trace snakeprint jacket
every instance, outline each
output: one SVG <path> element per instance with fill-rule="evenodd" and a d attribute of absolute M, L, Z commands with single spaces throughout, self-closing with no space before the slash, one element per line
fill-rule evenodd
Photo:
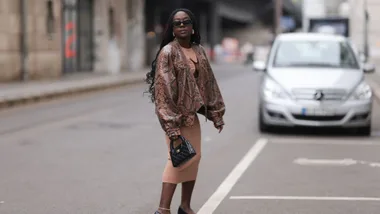
<path fill-rule="evenodd" d="M 213 121 L 215 128 L 224 124 L 223 117 L 225 113 L 225 105 L 218 85 L 206 54 L 202 46 L 198 45 L 193 45 L 192 47 L 198 59 L 197 68 L 197 76 L 193 75 L 190 70 L 190 66 L 187 62 L 187 59 L 178 42 L 174 40 L 163 48 L 158 55 L 156 65 L 156 71 L 154 87 L 155 91 L 155 111 L 158 117 L 160 123 L 163 129 L 169 137 L 180 135 L 180 127 L 193 125 L 197 112 L 205 116 L 209 120 Z"/>

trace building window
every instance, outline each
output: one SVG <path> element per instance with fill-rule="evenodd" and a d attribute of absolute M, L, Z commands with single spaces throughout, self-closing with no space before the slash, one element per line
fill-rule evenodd
<path fill-rule="evenodd" d="M 111 6 L 109 9 L 108 15 L 109 19 L 109 33 L 111 38 L 114 37 L 115 33 L 115 23 L 114 14 L 114 10 Z"/>
<path fill-rule="evenodd" d="M 47 10 L 46 19 L 46 31 L 49 38 L 52 39 L 52 38 L 54 31 L 54 21 L 55 23 L 54 16 L 53 4 L 52 0 L 48 0 L 46 4 L 46 12 Z"/>

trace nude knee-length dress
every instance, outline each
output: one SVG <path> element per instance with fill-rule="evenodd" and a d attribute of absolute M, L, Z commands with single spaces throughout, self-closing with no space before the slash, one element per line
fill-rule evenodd
<path fill-rule="evenodd" d="M 200 162 L 201 156 L 201 129 L 198 117 L 197 116 L 192 127 L 180 127 L 181 135 L 188 139 L 194 148 L 197 154 L 191 159 L 183 165 L 178 167 L 173 167 L 170 156 L 168 151 L 168 160 L 165 167 L 163 175 L 163 183 L 169 183 L 176 184 L 196 180 L 198 172 L 198 167 Z M 166 139 L 166 143 L 169 152 L 170 140 L 167 136 Z"/>
<path fill-rule="evenodd" d="M 170 140 L 166 135 L 166 143 L 168 150 L 168 160 L 165 167 L 163 174 L 163 179 L 162 179 L 164 183 L 169 183 L 176 184 L 191 181 L 195 181 L 197 177 L 198 173 L 198 169 L 201 157 L 201 128 L 199 120 L 197 113 L 193 113 L 196 115 L 193 125 L 189 127 L 187 126 L 180 127 L 181 135 L 188 139 L 196 151 L 196 155 L 191 159 L 183 165 L 178 167 L 173 167 L 170 157 L 169 153 L 170 149 Z M 197 66 L 199 62 L 195 62 L 190 60 L 189 61 L 190 70 L 194 76 L 197 71 L 198 71 Z"/>

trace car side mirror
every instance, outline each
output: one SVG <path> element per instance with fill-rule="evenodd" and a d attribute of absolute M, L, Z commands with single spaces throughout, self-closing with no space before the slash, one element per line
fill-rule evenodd
<path fill-rule="evenodd" d="M 364 63 L 363 65 L 363 69 L 364 73 L 374 73 L 376 69 L 376 66 L 374 64 L 370 63 Z"/>
<path fill-rule="evenodd" d="M 262 61 L 255 61 L 253 64 L 253 70 L 256 71 L 260 71 L 265 72 L 266 70 L 266 63 Z"/>

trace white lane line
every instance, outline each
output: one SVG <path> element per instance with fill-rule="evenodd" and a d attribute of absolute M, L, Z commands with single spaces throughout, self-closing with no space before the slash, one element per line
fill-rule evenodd
<path fill-rule="evenodd" d="M 294 165 L 295 164 L 306 166 L 350 166 L 359 164 L 363 165 L 367 165 L 371 167 L 380 167 L 380 162 L 373 162 L 360 160 L 356 160 L 348 158 L 344 159 L 314 159 L 302 158 L 298 158 L 293 161 Z"/>
<path fill-rule="evenodd" d="M 235 200 L 304 200 L 325 201 L 380 201 L 380 198 L 368 197 L 327 197 L 307 196 L 231 196 L 230 199 Z"/>
<path fill-rule="evenodd" d="M 240 178 L 247 169 L 257 157 L 261 152 L 269 140 L 265 139 L 259 139 L 245 155 L 225 179 L 214 193 L 206 202 L 200 209 L 196 214 L 212 214 L 217 208 Z"/>
<path fill-rule="evenodd" d="M 354 165 L 358 163 L 358 161 L 351 159 L 314 159 L 302 158 L 298 158 L 294 160 L 293 163 L 301 165 L 310 166 L 319 166 L 323 165 L 332 166 L 349 166 Z"/>
<path fill-rule="evenodd" d="M 341 140 L 337 141 L 325 139 L 316 139 L 316 141 L 300 141 L 300 139 L 269 139 L 271 140 L 271 144 L 296 144 L 315 145 L 333 145 L 352 146 L 380 146 L 380 143 L 378 142 L 373 141 L 367 142 L 363 142 L 362 139 L 358 139 L 358 141 L 354 142 L 345 141 Z"/>

